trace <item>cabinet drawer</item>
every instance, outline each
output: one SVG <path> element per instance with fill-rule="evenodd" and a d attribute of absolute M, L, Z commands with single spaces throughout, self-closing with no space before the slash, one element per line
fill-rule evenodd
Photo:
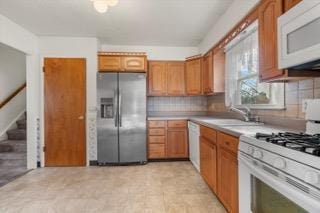
<path fill-rule="evenodd" d="M 164 144 L 165 142 L 165 136 L 149 136 L 149 143 L 155 143 Z"/>
<path fill-rule="evenodd" d="M 150 121 L 148 122 L 149 124 L 149 128 L 153 128 L 164 127 L 166 126 L 166 121 Z"/>
<path fill-rule="evenodd" d="M 217 131 L 213 129 L 203 126 L 201 126 L 200 129 L 200 135 L 210 141 L 216 143 L 217 139 Z"/>
<path fill-rule="evenodd" d="M 177 120 L 173 121 L 168 121 L 168 127 L 171 128 L 183 128 L 187 127 L 187 121 L 185 120 Z"/>
<path fill-rule="evenodd" d="M 151 136 L 155 135 L 153 136 L 160 136 L 165 135 L 165 129 L 163 128 L 156 128 L 152 129 L 149 129 L 149 135 Z"/>
<path fill-rule="evenodd" d="M 235 137 L 219 132 L 218 135 L 218 145 L 221 147 L 223 147 L 228 150 L 236 154 L 237 154 L 238 148 L 239 139 Z"/>
<path fill-rule="evenodd" d="M 163 144 L 149 144 L 149 151 L 148 149 L 149 155 L 148 153 L 149 158 L 164 158 L 166 156 L 165 151 L 165 145 Z"/>

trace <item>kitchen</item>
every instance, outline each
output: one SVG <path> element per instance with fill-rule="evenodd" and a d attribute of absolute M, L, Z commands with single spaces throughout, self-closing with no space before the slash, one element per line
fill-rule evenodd
<path fill-rule="evenodd" d="M 31 120 L 28 124 L 29 137 L 35 136 L 35 118 L 39 118 L 39 139 L 33 144 L 28 144 L 28 168 L 34 168 L 32 162 L 39 162 L 41 168 L 35 169 L 0 188 L 0 208 L 3 212 L 24 210 L 46 212 L 54 209 L 59 212 L 85 211 L 108 212 L 320 212 L 319 114 L 320 74 L 317 70 L 320 51 L 318 26 L 320 2 L 304 0 L 268 0 L 243 2 L 235 0 L 224 2 L 214 1 L 217 8 L 220 3 L 220 14 L 213 28 L 197 48 L 185 47 L 176 40 L 176 47 L 152 46 L 149 40 L 143 46 L 108 44 L 101 39 L 57 37 L 42 34 L 39 39 L 39 48 L 34 63 L 44 69 L 28 78 L 40 84 L 39 88 L 30 82 L 30 93 L 38 88 L 39 100 L 38 106 L 29 106 Z M 133 2 L 119 0 L 118 5 L 110 6 L 106 13 L 104 5 L 93 4 L 98 13 L 106 14 Z M 212 3 L 204 0 L 200 3 L 189 0 L 192 5 L 206 7 Z M 0 6 L 12 12 L 10 5 L 2 1 Z M 159 1 L 154 0 L 150 6 L 164 7 Z M 242 18 L 232 17 L 236 10 Z M 17 22 L 19 16 L 15 15 L 11 18 Z M 17 207 L 11 205 L 18 200 Z M 39 31 L 34 25 L 32 30 Z M 87 166 L 82 168 L 69 166 Z M 8 193 L 12 199 L 6 199 Z M 54 118 L 58 113 L 60 119 Z M 62 202 L 66 207 L 59 206 Z"/>

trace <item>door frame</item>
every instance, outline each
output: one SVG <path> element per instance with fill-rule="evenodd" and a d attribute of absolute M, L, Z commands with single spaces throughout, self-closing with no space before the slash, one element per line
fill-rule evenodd
<path fill-rule="evenodd" d="M 40 161 L 40 167 L 45 167 L 45 153 L 43 149 L 45 145 L 45 106 L 44 108 L 45 100 L 45 91 L 44 93 L 45 86 L 44 67 L 44 63 L 45 59 L 54 58 L 80 59 L 86 60 L 85 61 L 84 82 L 84 93 L 85 97 L 84 104 L 85 110 L 84 117 L 85 115 L 84 123 L 85 127 L 84 130 L 85 152 L 85 156 L 86 162 L 84 166 L 89 166 L 89 146 L 87 136 L 87 126 L 88 122 L 87 103 L 87 77 L 88 63 L 88 59 L 85 57 L 74 57 L 50 55 L 48 56 L 41 56 L 40 59 L 40 71 L 41 69 L 40 75 L 41 73 L 40 80 L 40 119 L 39 123 L 40 127 L 38 136 L 40 140 L 40 147 L 38 147 L 39 153 L 36 154 L 39 155 Z"/>

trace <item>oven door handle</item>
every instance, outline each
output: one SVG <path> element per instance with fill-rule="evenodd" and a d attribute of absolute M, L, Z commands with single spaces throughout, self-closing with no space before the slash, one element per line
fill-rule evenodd
<path fill-rule="evenodd" d="M 277 177 L 265 171 L 252 163 L 251 157 L 250 157 L 243 153 L 239 152 L 238 158 L 239 162 L 239 169 L 243 166 L 247 167 L 248 170 L 249 168 L 250 173 L 258 178 L 267 184 L 274 189 L 278 191 L 285 196 L 303 208 L 310 212 L 320 212 L 320 202 L 314 198 L 310 196 L 308 196 L 303 192 L 298 189 L 294 189 L 293 186 L 290 185 L 284 182 Z M 259 161 L 259 163 L 274 170 L 277 170 L 266 164 Z"/>

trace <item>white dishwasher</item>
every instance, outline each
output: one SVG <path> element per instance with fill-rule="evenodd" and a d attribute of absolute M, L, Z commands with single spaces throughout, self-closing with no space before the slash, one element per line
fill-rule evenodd
<path fill-rule="evenodd" d="M 199 142 L 200 130 L 199 125 L 195 124 L 197 123 L 191 122 L 189 120 L 188 124 L 189 134 L 189 154 L 191 162 L 192 162 L 196 169 L 200 172 L 200 159 L 199 146 Z"/>

